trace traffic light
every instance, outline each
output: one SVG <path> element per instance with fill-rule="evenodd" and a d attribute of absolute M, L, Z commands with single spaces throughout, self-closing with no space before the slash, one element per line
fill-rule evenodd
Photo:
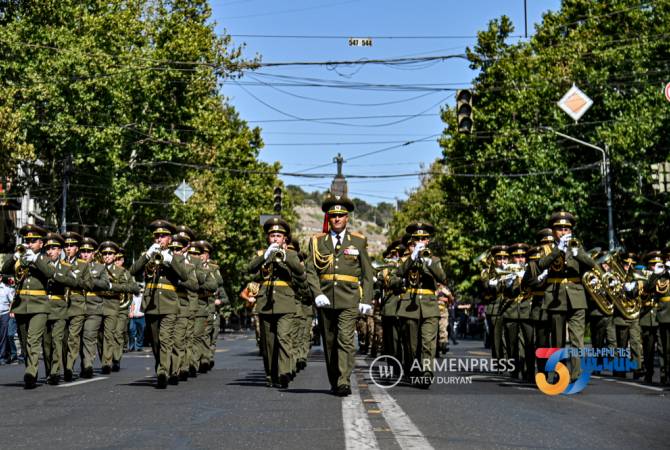
<path fill-rule="evenodd" d="M 652 174 L 652 179 L 654 180 L 654 184 L 652 184 L 653 189 L 661 193 L 670 191 L 670 162 L 666 162 L 662 163 L 657 163 L 651 164 Z"/>
<path fill-rule="evenodd" d="M 279 187 L 275 187 L 274 192 L 274 204 L 273 208 L 276 213 L 280 215 L 282 208 L 282 188 L 278 186 Z"/>
<path fill-rule="evenodd" d="M 472 102 L 473 96 L 471 91 L 467 89 L 458 90 L 456 95 L 457 105 L 457 114 L 458 132 L 470 134 L 472 131 L 473 123 L 473 115 Z"/>

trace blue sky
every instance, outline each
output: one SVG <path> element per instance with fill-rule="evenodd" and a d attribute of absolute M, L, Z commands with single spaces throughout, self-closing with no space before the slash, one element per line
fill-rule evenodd
<path fill-rule="evenodd" d="M 335 174 L 336 168 L 331 159 L 339 153 L 344 156 L 344 175 L 386 175 L 415 173 L 442 154 L 436 141 L 444 128 L 438 114 L 442 105 L 454 106 L 454 91 L 440 89 L 468 88 L 475 74 L 461 58 L 399 66 L 361 65 L 267 67 L 248 73 L 237 83 L 227 82 L 222 91 L 250 125 L 261 127 L 265 146 L 259 155 L 263 161 L 281 161 L 285 173 Z M 263 62 L 340 61 L 462 54 L 466 47 L 474 45 L 476 32 L 485 29 L 489 21 L 504 14 L 510 17 L 516 28 L 515 35 L 524 35 L 524 0 L 415 1 L 411 3 L 385 0 L 294 0 L 288 3 L 263 0 L 211 0 L 217 31 L 232 34 L 235 43 L 246 43 L 245 56 L 261 55 Z M 407 193 L 419 185 L 418 176 L 386 179 L 349 179 L 349 194 L 375 204 L 407 198 Z M 544 11 L 559 9 L 560 0 L 527 0 L 529 37 Z M 331 179 L 282 176 L 285 184 L 298 184 L 308 191 L 328 189 Z M 370 37 L 374 38 L 372 47 L 350 47 L 348 37 Z M 387 87 L 369 89 L 371 85 L 395 85 L 392 91 Z M 344 88 L 326 87 L 322 85 L 348 85 Z M 429 85 L 438 89 L 426 90 L 420 85 Z M 366 85 L 352 88 L 354 82 Z M 302 38 L 280 38 L 288 35 Z"/>

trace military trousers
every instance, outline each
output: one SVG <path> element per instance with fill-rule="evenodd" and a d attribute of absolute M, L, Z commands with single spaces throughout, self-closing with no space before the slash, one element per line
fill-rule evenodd
<path fill-rule="evenodd" d="M 402 363 L 403 359 L 402 354 L 401 324 L 400 319 L 394 316 L 382 316 L 383 337 L 384 347 L 383 353 L 386 355 L 392 356 Z"/>
<path fill-rule="evenodd" d="M 313 317 L 311 313 L 309 314 L 304 314 L 301 320 L 301 331 L 299 341 L 298 361 L 306 362 L 309 354 L 309 350 L 311 345 L 311 333 Z"/>
<path fill-rule="evenodd" d="M 534 347 L 535 349 L 542 348 L 548 348 L 550 344 L 550 339 L 549 322 L 546 320 L 537 320 L 533 321 Z M 541 359 L 534 358 L 536 362 L 538 372 L 546 373 L 545 372 L 546 359 L 540 358 Z M 535 354 L 533 351 L 533 358 Z"/>
<path fill-rule="evenodd" d="M 194 318 L 194 326 L 193 337 L 194 341 L 192 357 L 192 366 L 197 369 L 198 369 L 201 364 L 209 364 L 209 357 L 208 346 L 209 338 L 206 332 L 207 324 L 207 316 L 199 316 Z"/>
<path fill-rule="evenodd" d="M 584 348 L 584 342 L 585 321 L 586 313 L 585 309 L 570 309 L 567 311 L 548 311 L 551 336 L 551 347 L 564 348 L 568 342 L 571 348 Z M 581 372 L 579 358 L 573 357 L 570 362 L 571 368 L 570 367 L 571 380 L 576 380 L 579 376 Z M 566 337 L 566 323 L 568 334 Z"/>
<path fill-rule="evenodd" d="M 324 352 L 330 385 L 334 390 L 339 386 L 350 386 L 350 377 L 355 365 L 355 346 L 354 337 L 356 320 L 359 314 L 357 307 L 343 309 L 319 308 L 319 316 Z"/>
<path fill-rule="evenodd" d="M 630 322 L 629 331 L 628 329 L 629 337 L 629 343 L 631 350 L 631 355 L 634 360 L 639 364 L 637 365 L 638 369 L 642 369 L 643 365 L 643 361 L 642 338 L 642 334 L 639 319 L 635 319 Z"/>
<path fill-rule="evenodd" d="M 651 382 L 654 372 L 655 353 L 658 328 L 657 326 L 642 326 L 643 362 L 645 373 L 645 381 Z"/>
<path fill-rule="evenodd" d="M 177 314 L 166 314 L 162 315 L 154 314 L 145 314 L 145 318 L 151 331 L 152 337 L 152 348 L 155 360 L 156 374 L 168 376 L 169 372 L 174 342 L 174 335 L 177 318 Z"/>
<path fill-rule="evenodd" d="M 181 370 L 182 362 L 185 358 L 186 352 L 186 334 L 188 326 L 188 316 L 177 316 L 174 327 L 173 344 L 172 351 L 169 374 L 171 376 L 178 376 Z"/>
<path fill-rule="evenodd" d="M 631 327 L 633 320 L 625 320 L 625 324 L 619 324 L 615 326 L 616 340 L 616 348 L 630 348 L 631 356 L 631 360 L 637 364 L 637 368 L 641 370 L 640 352 L 636 345 L 634 345 L 632 336 Z M 615 372 L 614 375 L 625 377 L 625 372 Z"/>
<path fill-rule="evenodd" d="M 263 346 L 263 361 L 267 380 L 271 382 L 278 383 L 280 375 L 288 375 L 293 371 L 292 362 L 292 335 L 294 324 L 295 314 L 290 313 L 286 314 L 260 314 L 261 326 L 261 342 Z"/>
<path fill-rule="evenodd" d="M 60 372 L 63 367 L 64 363 L 62 359 L 63 355 L 63 337 L 65 333 L 66 323 L 66 319 L 55 319 L 53 320 L 47 319 L 46 329 L 43 340 L 43 358 L 47 376 L 59 376 Z"/>
<path fill-rule="evenodd" d="M 126 338 L 128 331 L 128 310 L 123 309 L 118 314 L 113 332 L 113 342 L 112 361 L 119 364 L 123 355 L 123 351 L 125 347 Z"/>
<path fill-rule="evenodd" d="M 403 339 L 403 352 L 405 356 L 405 374 L 411 376 L 432 377 L 434 364 L 437 338 L 439 317 L 431 317 L 418 319 L 404 318 L 400 318 L 401 324 L 401 332 Z"/>
<path fill-rule="evenodd" d="M 194 329 L 195 317 L 188 317 L 186 323 L 184 356 L 181 361 L 180 368 L 180 372 L 188 372 L 192 364 L 194 349 Z M 198 368 L 194 366 L 196 369 Z"/>
<path fill-rule="evenodd" d="M 82 364 L 82 370 L 88 368 L 92 368 L 95 360 L 98 345 L 99 335 L 103 321 L 103 315 L 87 315 L 85 319 L 83 327 Z M 104 338 L 103 340 L 103 346 L 104 344 Z"/>
<path fill-rule="evenodd" d="M 370 355 L 375 358 L 378 355 L 383 354 L 384 344 L 383 338 L 383 334 L 382 317 L 378 314 L 373 314 L 374 324 L 374 331 L 372 340 L 371 344 Z"/>
<path fill-rule="evenodd" d="M 113 358 L 115 346 L 115 333 L 118 313 L 110 314 L 105 314 L 103 313 L 101 322 L 98 333 L 98 353 L 103 367 L 111 367 L 113 362 Z M 85 326 L 85 333 L 86 331 L 86 324 Z"/>
<path fill-rule="evenodd" d="M 82 347 L 83 333 L 83 329 L 86 315 L 78 315 L 76 316 L 71 316 L 68 321 L 67 356 L 65 363 L 66 370 L 72 371 L 76 360 L 80 357 L 80 352 Z M 83 370 L 83 361 L 81 361 L 82 367 Z"/>
<path fill-rule="evenodd" d="M 48 313 L 37 313 L 33 314 L 16 314 L 15 317 L 22 349 L 25 356 L 25 364 L 26 366 L 25 373 L 37 378 L 39 361 L 40 354 L 42 350 L 42 340 L 46 331 L 47 317 Z"/>
<path fill-rule="evenodd" d="M 611 324 L 613 320 L 612 316 L 589 315 L 588 319 L 591 335 L 591 344 L 594 349 L 599 349 L 611 347 L 614 343 L 610 346 L 608 334 Z M 599 365 L 603 360 L 603 356 L 597 358 Z"/>
<path fill-rule="evenodd" d="M 303 319 L 302 312 L 294 314 L 291 320 L 290 333 L 290 347 L 291 345 L 290 360 L 291 372 L 297 372 L 297 365 L 299 348 L 299 342 L 301 333 L 302 319 Z"/>
<path fill-rule="evenodd" d="M 511 375 L 516 379 L 520 373 L 524 381 L 534 381 L 535 365 L 534 329 L 531 320 L 511 319 L 505 319 L 505 338 L 508 345 L 509 356 L 514 362 L 514 370 Z"/>
<path fill-rule="evenodd" d="M 368 315 L 359 316 L 356 322 L 356 330 L 358 339 L 359 351 L 361 353 L 367 354 L 369 349 L 372 338 L 372 334 L 374 329 L 374 320 L 372 316 Z"/>
<path fill-rule="evenodd" d="M 491 317 L 492 325 L 492 358 L 497 359 L 502 359 L 507 358 L 507 346 L 504 337 L 504 320 L 502 315 L 496 315 Z"/>

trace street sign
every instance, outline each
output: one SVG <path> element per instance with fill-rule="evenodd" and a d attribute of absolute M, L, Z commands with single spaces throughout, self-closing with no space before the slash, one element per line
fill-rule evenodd
<path fill-rule="evenodd" d="M 349 46 L 371 47 L 373 44 L 373 40 L 370 38 L 349 38 L 348 42 Z"/>
<path fill-rule="evenodd" d="M 664 89 L 664 92 L 666 100 L 670 101 L 670 82 L 668 83 L 667 83 Z"/>
<path fill-rule="evenodd" d="M 587 110 L 592 106 L 593 102 L 586 94 L 573 84 L 573 85 L 558 103 L 558 106 L 572 118 L 577 122 Z"/>
<path fill-rule="evenodd" d="M 189 185 L 183 180 L 181 184 L 178 186 L 174 192 L 177 197 L 184 203 L 192 196 L 194 192 L 191 186 Z"/>

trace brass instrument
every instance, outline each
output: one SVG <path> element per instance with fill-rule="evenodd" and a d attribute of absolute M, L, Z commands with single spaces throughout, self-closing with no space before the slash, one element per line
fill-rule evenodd
<path fill-rule="evenodd" d="M 582 279 L 582 283 L 584 287 L 599 308 L 605 315 L 609 316 L 613 314 L 614 306 L 608 294 L 607 284 L 604 280 L 604 270 L 599 266 L 597 265 L 592 269 L 583 274 Z"/>
<path fill-rule="evenodd" d="M 430 249 L 426 248 L 423 248 L 419 253 L 419 257 L 422 258 L 430 258 L 432 257 L 432 253 Z"/>
<path fill-rule="evenodd" d="M 571 237 L 568 241 L 568 248 L 573 249 L 578 249 L 580 246 L 581 248 L 581 243 L 578 239 L 574 238 Z"/>
<path fill-rule="evenodd" d="M 16 282 L 19 283 L 23 282 L 29 273 L 29 267 L 25 266 L 21 263 L 21 260 L 25 254 L 30 248 L 24 244 L 20 244 L 15 248 L 15 252 L 19 253 L 20 257 L 15 263 L 14 269 Z"/>
<path fill-rule="evenodd" d="M 28 247 L 24 244 L 18 244 L 15 249 L 15 253 L 19 253 L 22 257 L 25 254 L 28 249 Z"/>
<path fill-rule="evenodd" d="M 599 261 L 600 264 L 607 264 L 611 270 L 603 274 L 603 282 L 613 304 L 617 308 L 624 318 L 631 320 L 639 317 L 641 305 L 639 299 L 631 299 L 627 296 L 624 288 L 624 284 L 628 277 L 628 273 L 624 270 L 620 260 L 620 252 L 616 251 L 603 256 Z"/>

